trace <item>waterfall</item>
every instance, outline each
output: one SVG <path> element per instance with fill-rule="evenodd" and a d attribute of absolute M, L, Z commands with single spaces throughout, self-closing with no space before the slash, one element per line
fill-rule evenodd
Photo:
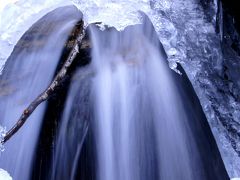
<path fill-rule="evenodd" d="M 0 113 L 1 115 L 0 124 L 10 129 L 16 122 L 25 108 L 46 88 L 51 81 L 55 72 L 64 44 L 67 39 L 69 34 L 77 21 L 81 18 L 81 14 L 76 8 L 70 7 L 65 7 L 53 11 L 42 18 L 27 31 L 15 47 L 14 50 L 9 58 L 0 78 L 0 85 L 1 89 L 0 96 Z M 8 171 L 14 179 L 20 179 L 25 180 L 30 179 L 30 175 L 32 170 L 32 162 L 34 157 L 35 147 L 37 142 L 45 107 L 46 104 L 42 104 L 32 115 L 21 130 L 5 145 L 5 152 L 0 155 L 0 167 Z"/>
<path fill-rule="evenodd" d="M 204 109 L 217 140 L 222 137 L 221 144 L 229 153 L 223 153 L 223 157 L 228 159 L 226 164 L 232 178 L 238 173 L 238 159 L 231 155 L 231 149 L 227 143 L 225 135 L 221 134 L 222 127 L 218 112 L 225 112 L 221 97 L 226 94 L 214 86 L 222 86 L 223 79 L 219 79 L 222 63 L 222 57 L 219 40 L 223 40 L 222 24 L 220 30 L 220 38 L 217 37 L 212 21 L 206 22 L 203 10 L 195 0 L 177 1 L 131 0 L 127 1 L 101 0 L 82 1 L 72 0 L 75 5 L 84 12 L 84 21 L 88 24 L 95 22 L 95 25 L 90 25 L 87 34 L 88 42 L 79 49 L 89 56 L 89 49 L 81 49 L 86 45 L 91 51 L 91 57 L 87 57 L 90 62 L 84 63 L 78 68 L 84 58 L 80 52 L 65 80 L 61 84 L 65 94 L 57 93 L 47 102 L 40 105 L 21 129 L 6 145 L 4 154 L 0 155 L 0 167 L 7 171 L 15 179 L 39 179 L 128 180 L 193 180 L 222 180 L 229 179 L 214 138 L 202 108 Z M 28 104 L 42 92 L 50 82 L 60 66 L 67 53 L 63 48 L 69 34 L 76 23 L 82 16 L 76 8 L 70 7 L 63 7 L 50 13 L 41 19 L 26 32 L 15 47 L 4 68 L 0 77 L 0 124 L 9 129 L 14 124 Z M 4 50 L 14 46 L 8 40 L 12 32 L 1 37 L 6 39 Z M 235 111 L 235 103 L 226 103 L 234 106 L 225 111 Z M 53 98 L 58 99 L 59 104 L 49 103 Z M 223 6 L 218 11 L 221 23 Z M 53 108 L 49 107 L 60 104 L 62 108 Z M 153 23 L 144 15 L 139 10 L 145 12 Z M 48 127 L 48 123 L 41 123 L 47 121 L 55 125 Z M 182 68 L 178 63 L 182 65 L 186 71 L 191 82 Z M 0 63 L 5 62 L 6 52 Z M 218 110 L 212 113 L 210 106 Z M 56 109 L 60 112 L 49 112 Z M 47 135 L 51 138 L 43 140 Z M 169 68 L 167 60 L 173 70 Z M 193 85 L 198 95 L 196 96 Z M 225 102 L 236 102 L 231 100 Z M 224 121 L 230 119 L 226 117 Z M 224 125 L 232 124 L 228 122 Z M 201 107 L 198 97 L 201 101 Z"/>
<path fill-rule="evenodd" d="M 52 167 L 50 171 L 50 179 L 63 179 L 74 180 L 78 170 L 78 164 L 83 145 L 86 135 L 88 131 L 89 124 L 89 120 L 92 115 L 91 105 L 89 100 L 90 96 L 89 91 L 91 73 L 90 68 L 85 69 L 80 71 L 75 74 L 74 80 L 71 85 L 65 105 L 64 111 L 59 130 L 55 147 L 55 151 L 53 154 L 53 158 Z"/>
<path fill-rule="evenodd" d="M 152 27 L 147 24 L 130 28 L 121 33 L 114 30 L 110 30 L 106 32 L 102 32 L 93 28 L 91 32 L 93 45 L 92 60 L 97 73 L 96 77 L 93 80 L 93 86 L 92 99 L 94 106 L 94 125 L 97 153 L 97 180 L 127 180 L 166 179 L 170 180 L 179 179 L 189 180 L 194 179 L 204 179 L 203 174 L 199 173 L 195 178 L 194 165 L 201 169 L 201 161 L 198 161 L 198 154 L 188 126 L 182 100 L 179 96 L 168 68 L 166 64 L 166 58 L 160 50 L 159 44 L 152 42 Z"/>
<path fill-rule="evenodd" d="M 184 180 L 205 180 L 218 179 L 227 180 L 228 176 L 225 169 L 213 136 L 195 93 L 184 72 L 181 68 L 182 76 L 171 70 L 168 66 L 165 52 L 149 19 L 143 14 L 143 24 L 126 27 L 123 31 L 118 31 L 112 27 L 99 27 L 91 24 L 89 28 L 92 48 L 91 55 L 91 62 L 88 67 L 83 67 L 79 69 L 72 81 L 60 126 L 53 156 L 51 179 L 55 179 L 114 180 L 173 180 L 177 179 Z"/>
<path fill-rule="evenodd" d="M 96 145 L 97 163 L 97 180 L 140 180 L 153 179 L 172 180 L 177 179 L 188 180 L 197 179 L 201 180 L 219 177 L 213 171 L 214 167 L 210 165 L 212 175 L 209 175 L 206 169 L 205 164 L 197 144 L 198 139 L 201 133 L 193 133 L 193 127 L 190 121 L 198 121 L 189 115 L 193 109 L 186 103 L 190 100 L 185 98 L 179 91 L 178 87 L 183 85 L 176 82 L 169 69 L 166 62 L 166 56 L 149 20 L 145 18 L 143 25 L 137 25 L 127 28 L 122 32 L 117 32 L 113 27 L 103 32 L 94 26 L 91 29 L 91 35 L 93 47 L 92 56 L 92 61 L 96 74 L 92 81 L 92 101 L 94 108 L 93 128 Z M 209 147 L 208 142 L 203 142 L 202 146 Z M 199 129 L 203 131 L 207 132 L 207 129 Z"/>

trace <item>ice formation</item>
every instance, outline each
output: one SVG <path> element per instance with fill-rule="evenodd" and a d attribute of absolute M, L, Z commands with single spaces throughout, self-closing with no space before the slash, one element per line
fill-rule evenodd
<path fill-rule="evenodd" d="M 4 170 L 0 168 L 0 180 L 12 180 L 12 178 L 7 171 Z"/>
<path fill-rule="evenodd" d="M 32 0 L 9 0 L 4 2 L 0 4 L 0 44 L 1 48 L 0 57 L 0 75 L 5 63 L 7 58 L 8 58 L 14 47 L 17 42 L 21 37 L 31 26 L 33 24 L 39 19 L 47 13 L 56 8 L 62 6 L 66 5 L 71 4 L 69 0 L 40 0 L 36 1 Z"/>
<path fill-rule="evenodd" d="M 4 144 L 3 146 L 2 141 L 4 137 L 6 134 L 6 128 L 1 126 L 0 127 L 0 153 L 4 151 Z"/>

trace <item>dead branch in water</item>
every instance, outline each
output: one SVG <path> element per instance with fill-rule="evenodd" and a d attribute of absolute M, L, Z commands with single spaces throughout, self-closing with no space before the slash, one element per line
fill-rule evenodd
<path fill-rule="evenodd" d="M 46 90 L 39 95 L 29 106 L 25 109 L 15 125 L 8 131 L 1 142 L 2 144 L 7 142 L 24 124 L 33 112 L 38 106 L 40 104 L 48 99 L 54 92 L 66 75 L 67 72 L 72 63 L 76 56 L 79 52 L 79 47 L 85 35 L 85 28 L 84 23 L 85 22 L 81 21 L 81 28 L 80 32 L 77 37 L 74 45 L 67 59 L 60 70 Z"/>

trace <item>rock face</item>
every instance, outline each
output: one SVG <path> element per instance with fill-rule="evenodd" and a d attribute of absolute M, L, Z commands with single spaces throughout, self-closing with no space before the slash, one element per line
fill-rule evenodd
<path fill-rule="evenodd" d="M 223 56 L 224 59 L 223 64 L 223 79 L 222 83 L 218 87 L 219 91 L 223 94 L 223 98 L 221 104 L 225 104 L 223 108 L 219 109 L 219 99 L 215 106 L 216 112 L 219 112 L 218 116 L 222 124 L 225 128 L 227 132 L 227 137 L 231 143 L 231 145 L 235 151 L 238 157 L 238 162 L 237 166 L 240 167 L 240 92 L 240 78 L 239 80 L 240 74 L 240 38 L 239 34 L 240 30 L 240 16 L 236 12 L 240 10 L 239 6 L 238 6 L 232 1 L 223 1 L 222 28 L 222 39 L 221 43 Z M 235 168 L 235 174 L 231 177 L 240 177 L 240 168 Z"/>
<path fill-rule="evenodd" d="M 226 157 L 225 165 L 229 168 L 229 172 L 232 177 L 236 177 L 240 176 L 240 120 L 240 78 L 240 38 L 239 34 L 240 30 L 240 25 L 239 6 L 236 6 L 236 2 L 231 0 L 227 1 L 223 0 L 218 2 L 216 18 L 216 33 L 218 33 L 220 39 L 222 59 L 221 67 L 221 71 L 217 71 L 213 72 L 211 77 L 208 77 L 213 80 L 212 83 L 216 89 L 216 93 L 209 95 L 212 97 L 209 97 L 215 116 L 219 121 L 224 128 L 224 135 L 226 139 L 224 144 L 225 148 L 222 155 Z M 210 0 L 205 4 L 204 9 L 209 12 L 209 10 L 212 6 L 213 1 Z M 230 161 L 232 155 L 236 160 L 234 163 L 231 159 Z M 231 147 L 234 151 L 229 154 L 227 148 L 230 152 Z"/>

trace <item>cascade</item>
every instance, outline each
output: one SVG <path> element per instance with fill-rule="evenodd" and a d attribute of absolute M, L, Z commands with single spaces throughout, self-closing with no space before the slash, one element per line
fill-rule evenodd
<path fill-rule="evenodd" d="M 81 14 L 75 7 L 69 6 L 71 7 L 60 8 L 46 15 L 30 28 L 23 36 L 15 47 L 13 52 L 9 58 L 0 78 L 0 85 L 1 89 L 0 96 L 0 113 L 1 115 L 0 124 L 7 127 L 7 129 L 13 126 L 18 118 L 31 101 L 32 101 L 46 88 L 53 78 L 64 44 L 67 39 L 69 34 L 77 21 L 81 18 Z M 40 128 L 46 104 L 42 104 L 33 114 L 23 128 L 13 138 L 13 140 L 6 144 L 4 154 L 0 156 L 0 167 L 7 170 L 14 179 L 29 179 L 32 168 L 32 163 L 34 156 Z"/>
<path fill-rule="evenodd" d="M 238 73 L 233 50 L 237 50 L 236 41 L 233 47 L 228 47 L 225 42 L 232 43 L 227 39 L 224 21 L 226 14 L 220 1 L 211 1 L 202 8 L 193 0 L 174 2 L 149 0 L 127 1 L 91 0 L 87 2 L 72 0 L 73 4 L 79 8 L 71 6 L 59 8 L 44 16 L 27 31 L 18 42 L 9 58 L 5 61 L 10 50 L 1 52 L 0 74 L 0 140 L 3 125 L 7 129 L 12 127 L 23 111 L 49 84 L 62 65 L 72 46 L 69 37 L 73 35 L 79 21 L 83 18 L 78 8 L 84 13 L 84 21 L 88 23 L 97 22 L 88 26 L 87 33 L 76 59 L 58 90 L 48 100 L 37 108 L 27 122 L 13 138 L 3 146 L 0 143 L 0 150 L 5 147 L 5 152 L 0 155 L 0 174 L 10 175 L 15 179 L 37 179 L 130 180 L 161 180 L 170 179 L 195 180 L 227 179 L 239 176 L 239 152 L 238 93 L 235 82 L 238 82 Z M 0 39 L 5 41 L 3 48 L 14 47 L 9 40 L 10 36 L 5 31 Z M 234 38 L 238 38 L 238 34 L 234 31 Z M 56 0 L 57 7 L 62 0 Z M 143 10 L 147 15 L 136 11 Z M 118 13 L 114 12 L 123 9 Z"/>
<path fill-rule="evenodd" d="M 114 28 L 105 27 L 104 32 L 97 25 L 90 25 L 89 31 L 92 48 L 90 65 L 79 68 L 70 88 L 53 156 L 51 179 L 81 179 L 114 180 L 179 179 L 185 180 L 198 179 L 228 179 L 228 177 L 209 126 L 194 92 L 182 68 L 182 76 L 177 74 L 168 67 L 164 50 L 149 19 L 143 15 L 143 24 L 130 26 L 119 32 Z M 64 164 L 60 163 L 64 159 Z"/>

